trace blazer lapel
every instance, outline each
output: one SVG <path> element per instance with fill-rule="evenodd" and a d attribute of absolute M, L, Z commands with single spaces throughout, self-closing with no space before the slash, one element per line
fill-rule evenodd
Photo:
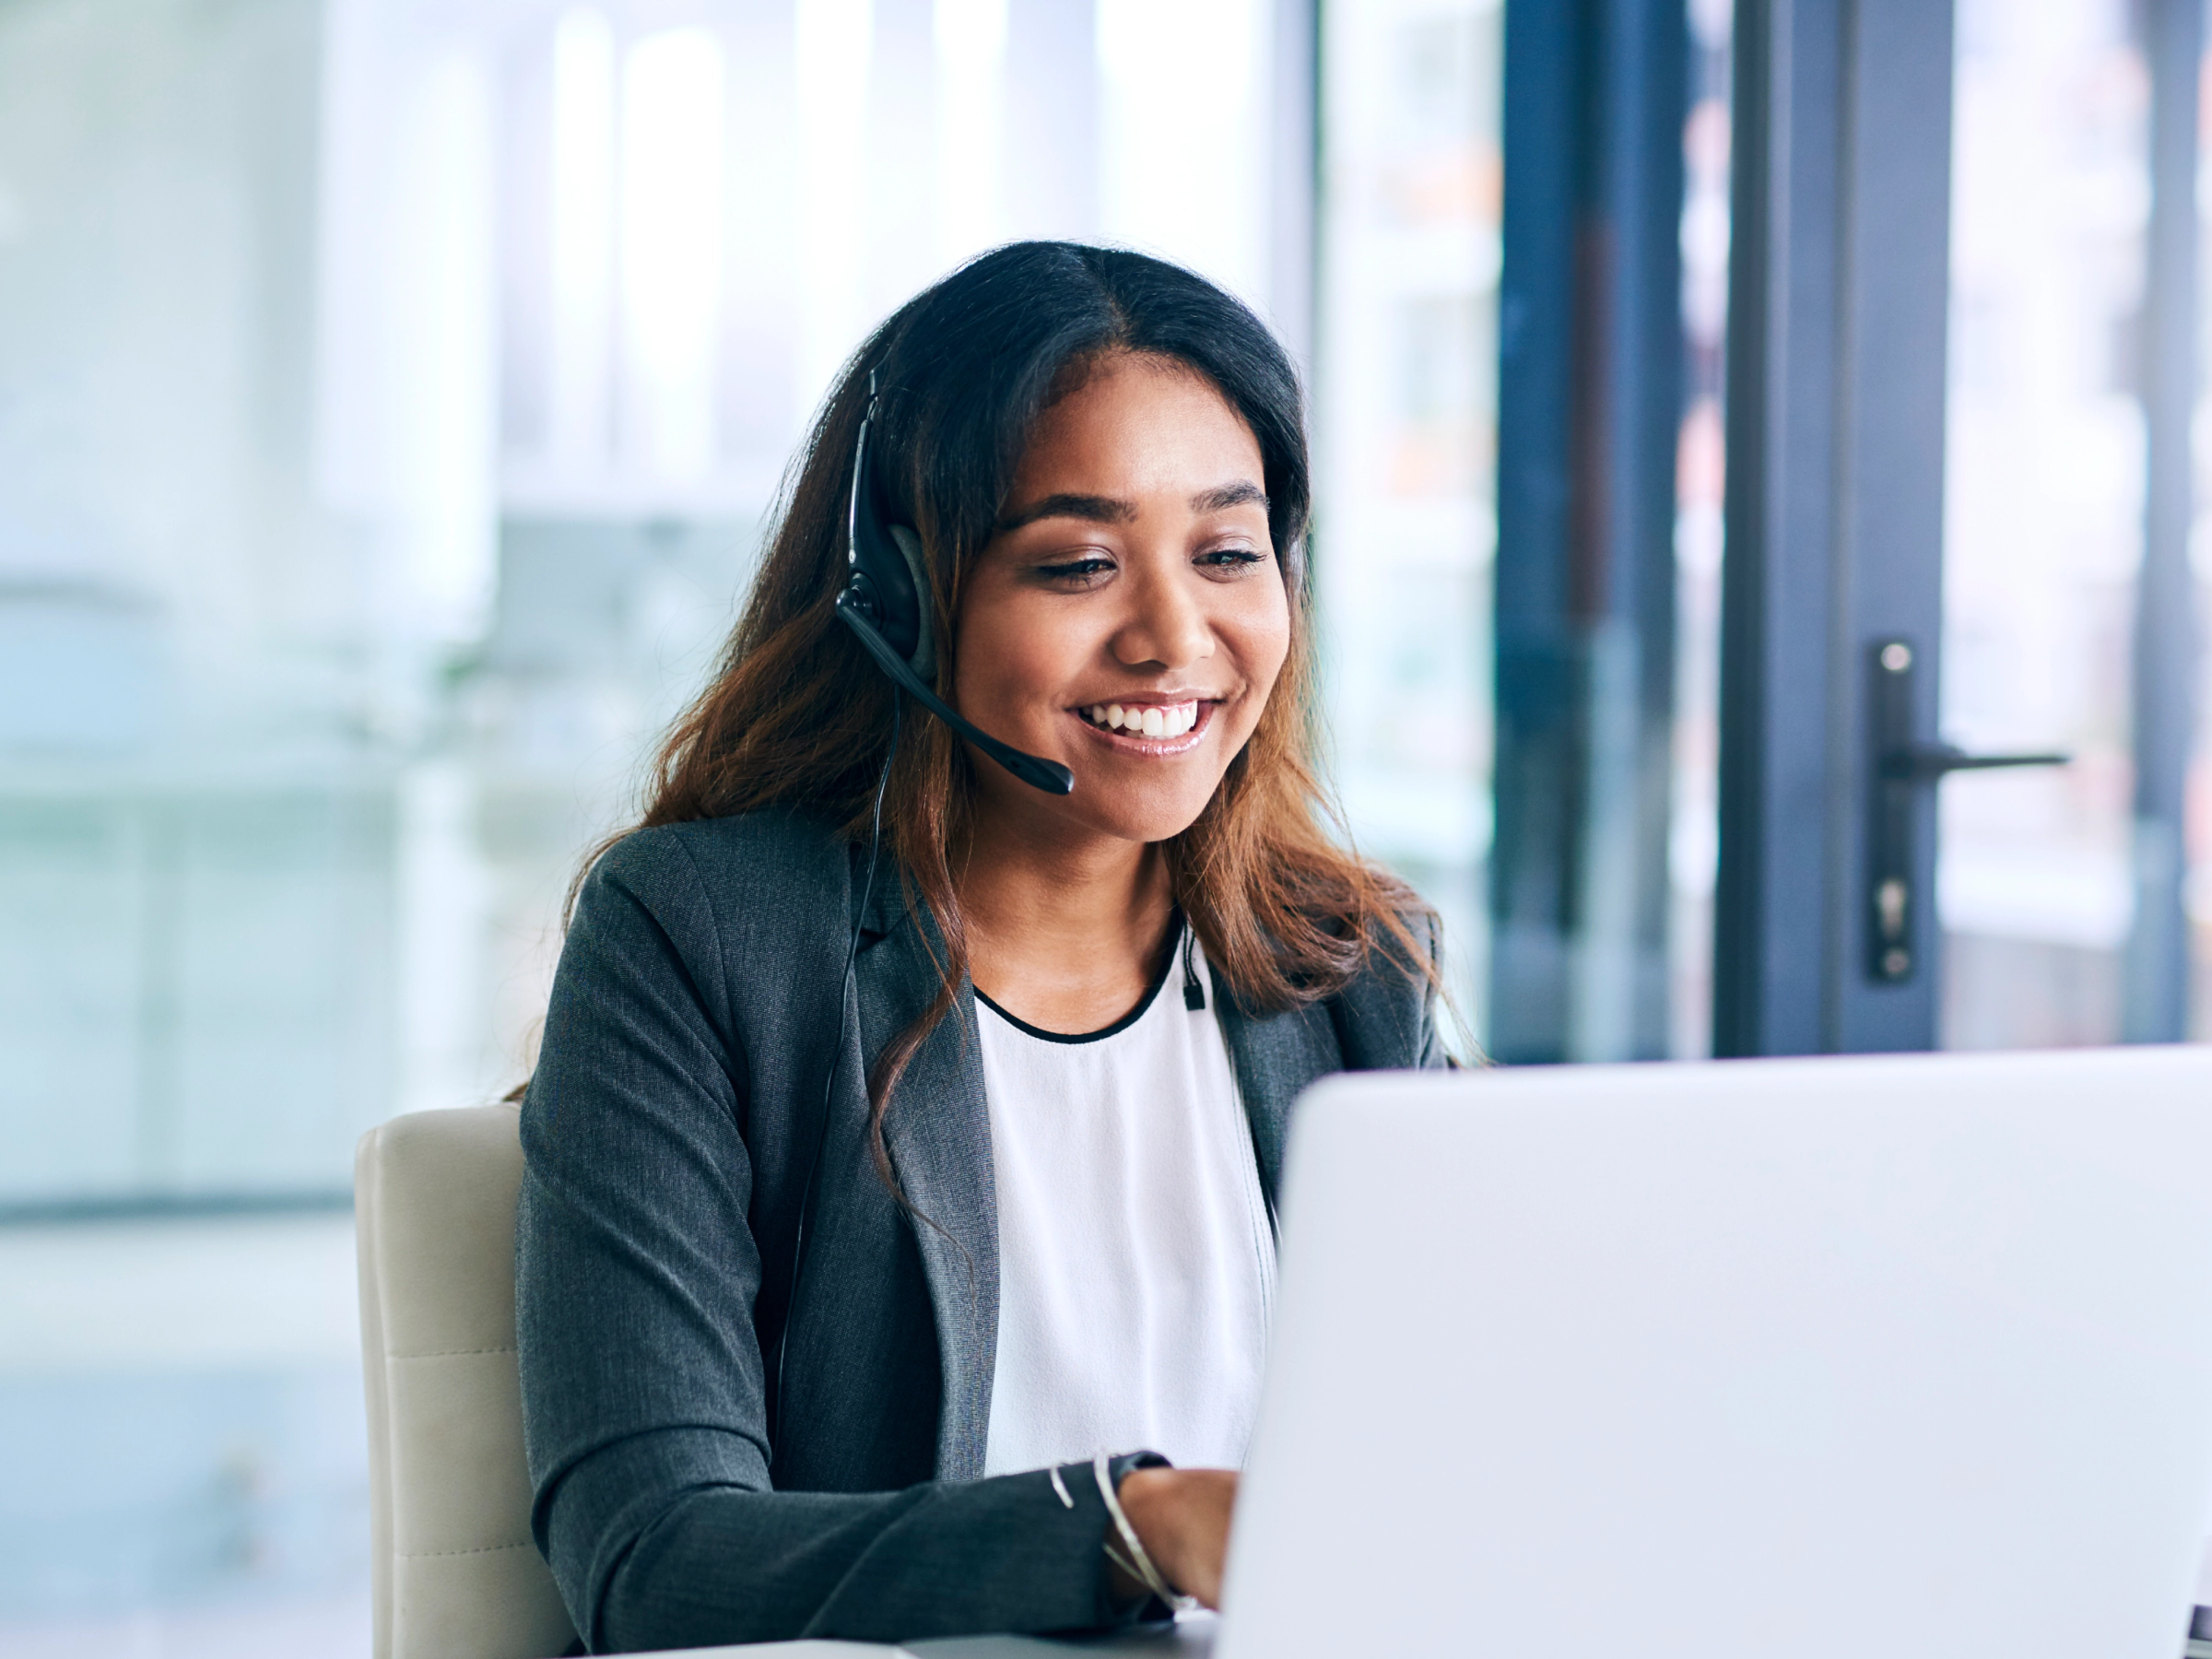
<path fill-rule="evenodd" d="M 1294 1103 L 1299 1094 L 1316 1078 L 1343 1068 L 1341 1047 L 1325 1006 L 1318 1004 L 1271 1015 L 1252 1015 L 1243 1009 L 1217 977 L 1219 1022 L 1242 1095 L 1263 1188 L 1272 1216 L 1277 1204 L 1283 1159 Z"/>
<path fill-rule="evenodd" d="M 935 1471 L 939 1479 L 970 1480 L 982 1475 L 995 1357 L 999 1293 L 998 1234 L 989 1122 L 972 994 L 963 977 L 954 1007 L 915 1052 L 894 1092 L 883 1127 L 893 1171 L 906 1199 L 931 1299 L 941 1367 L 942 1394 Z M 906 912 L 897 869 L 881 869 L 863 932 L 879 934 L 854 965 L 863 1052 L 870 1063 L 929 1006 L 940 985 L 938 971 L 924 939 L 935 943 L 935 928 Z"/>

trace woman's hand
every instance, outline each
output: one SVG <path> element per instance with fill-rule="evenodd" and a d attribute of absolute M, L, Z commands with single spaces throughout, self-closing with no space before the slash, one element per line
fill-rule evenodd
<path fill-rule="evenodd" d="M 1233 1470 L 1153 1468 L 1132 1469 L 1121 1481 L 1116 1491 L 1123 1510 L 1153 1563 L 1172 1588 L 1195 1597 L 1207 1607 L 1218 1608 L 1239 1477 Z M 1115 1568 L 1116 1588 L 1131 1597 L 1142 1593 L 1144 1587 Z"/>

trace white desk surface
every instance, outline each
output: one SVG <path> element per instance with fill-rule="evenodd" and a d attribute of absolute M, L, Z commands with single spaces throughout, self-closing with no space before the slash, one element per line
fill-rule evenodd
<path fill-rule="evenodd" d="M 1116 1659 L 1206 1659 L 1211 1651 L 1217 1618 L 1205 1612 L 1180 1618 L 1173 1626 L 1147 1626 L 1107 1636 L 1059 1639 L 1006 1635 L 971 1636 L 916 1641 L 899 1646 L 830 1641 L 811 1641 L 686 1650 L 679 1659 L 1086 1659 L 1092 1654 Z"/>

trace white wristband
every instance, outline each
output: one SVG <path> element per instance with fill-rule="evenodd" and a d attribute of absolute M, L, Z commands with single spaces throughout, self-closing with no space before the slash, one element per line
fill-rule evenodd
<path fill-rule="evenodd" d="M 1150 1594 L 1177 1612 L 1190 1611 L 1200 1606 L 1196 1598 L 1178 1592 L 1169 1585 L 1143 1546 L 1119 1501 L 1106 1453 L 1099 1453 L 1094 1458 L 1093 1468 L 1100 1493 L 1119 1537 L 1128 1553 L 1125 1558 L 1109 1543 L 1105 1547 L 1108 1557 L 1143 1584 Z"/>

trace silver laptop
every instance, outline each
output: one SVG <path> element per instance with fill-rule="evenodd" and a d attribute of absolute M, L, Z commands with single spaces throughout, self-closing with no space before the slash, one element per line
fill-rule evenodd
<path fill-rule="evenodd" d="M 2185 1640 L 2212 1488 L 2212 1050 L 2166 1049 L 1342 1077 L 1321 1084 L 1301 1107 L 1285 1185 L 1282 1288 L 1267 1380 L 1232 1543 L 1218 1659 L 1635 1654 L 1636 1659 L 2177 1659 Z"/>

